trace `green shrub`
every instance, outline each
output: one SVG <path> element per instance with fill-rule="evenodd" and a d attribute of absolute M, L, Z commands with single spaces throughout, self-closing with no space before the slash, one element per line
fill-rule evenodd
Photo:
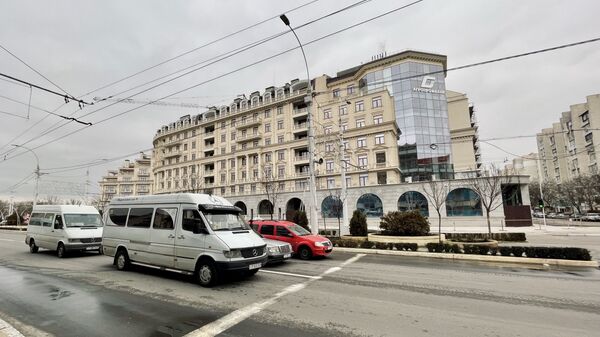
<path fill-rule="evenodd" d="M 564 253 L 564 258 L 574 260 L 580 260 L 589 261 L 591 260 L 591 256 L 590 252 L 586 249 L 582 248 L 577 248 L 565 247 L 567 248 L 562 248 L 562 249 Z"/>
<path fill-rule="evenodd" d="M 409 243 L 405 244 L 407 245 L 409 250 L 413 251 L 417 251 L 418 249 L 418 244 L 416 243 Z"/>
<path fill-rule="evenodd" d="M 355 210 L 350 221 L 349 227 L 350 233 L 353 236 L 367 236 L 367 222 L 366 217 L 361 211 L 357 210 Z"/>
<path fill-rule="evenodd" d="M 395 245 L 394 243 L 387 243 L 387 249 L 392 250 L 394 249 Z"/>
<path fill-rule="evenodd" d="M 500 246 L 499 249 L 500 254 L 503 256 L 510 256 L 512 251 L 512 247 L 508 246 Z"/>
<path fill-rule="evenodd" d="M 430 228 L 426 218 L 423 217 L 420 212 L 416 211 L 407 212 L 393 211 L 384 215 L 380 223 L 380 227 L 384 235 L 403 236 L 424 236 L 429 234 Z"/>
<path fill-rule="evenodd" d="M 311 231 L 309 226 L 307 217 L 306 212 L 302 211 L 299 211 L 295 212 L 292 218 L 292 222 L 293 222 L 304 228 L 310 232 Z"/>
<path fill-rule="evenodd" d="M 496 256 L 498 252 L 498 248 L 496 247 L 490 247 L 489 252 L 492 256 Z"/>
<path fill-rule="evenodd" d="M 464 244 L 463 246 L 463 250 L 465 254 L 475 254 L 476 252 L 475 253 L 476 246 L 474 245 Z"/>
<path fill-rule="evenodd" d="M 445 233 L 446 239 L 455 241 L 460 242 L 482 242 L 490 238 L 489 234 L 485 233 Z M 492 233 L 491 239 L 499 241 L 524 242 L 526 241 L 526 237 L 525 233 Z"/>
<path fill-rule="evenodd" d="M 356 248 L 358 247 L 358 242 L 354 240 L 344 239 L 342 239 L 338 241 L 338 243 L 339 247 Z"/>
<path fill-rule="evenodd" d="M 388 243 L 382 242 L 375 242 L 375 247 L 376 249 L 380 249 L 385 250 L 389 248 Z"/>
<path fill-rule="evenodd" d="M 488 255 L 489 251 L 490 251 L 490 247 L 486 245 L 475 245 L 476 249 L 475 250 L 477 254 L 482 255 Z"/>
<path fill-rule="evenodd" d="M 369 249 L 373 248 L 373 242 L 369 242 L 368 240 L 363 240 L 365 241 L 360 242 L 359 247 L 361 248 L 365 248 Z"/>
<path fill-rule="evenodd" d="M 439 253 L 444 251 L 444 245 L 436 242 L 430 242 L 426 244 L 426 248 L 427 248 L 429 252 L 434 252 Z"/>
<path fill-rule="evenodd" d="M 512 246 L 512 252 L 515 257 L 522 257 L 524 252 L 524 251 L 523 247 L 519 246 Z"/>

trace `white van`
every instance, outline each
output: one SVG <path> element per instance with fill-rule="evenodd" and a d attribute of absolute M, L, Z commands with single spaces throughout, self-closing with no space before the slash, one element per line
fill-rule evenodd
<path fill-rule="evenodd" d="M 250 275 L 254 274 L 268 261 L 265 242 L 242 220 L 240 209 L 234 206 L 222 197 L 210 195 L 185 193 L 175 194 L 113 198 L 104 213 L 105 225 L 103 239 L 104 255 L 114 256 L 114 262 L 119 270 L 127 269 L 131 263 L 189 274 L 193 274 L 200 284 L 207 287 L 216 284 L 223 271 L 241 271 Z"/>
<path fill-rule="evenodd" d="M 56 250 L 59 258 L 63 257 L 70 251 L 101 251 L 103 224 L 98 210 L 92 206 L 66 205 L 40 205 L 33 208 L 26 235 L 25 242 L 30 248 L 30 253 L 37 253 L 39 248 L 43 248 L 52 250 Z"/>

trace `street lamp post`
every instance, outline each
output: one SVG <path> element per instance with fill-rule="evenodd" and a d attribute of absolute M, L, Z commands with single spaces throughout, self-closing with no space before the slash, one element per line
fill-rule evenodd
<path fill-rule="evenodd" d="M 36 168 L 35 172 L 36 176 L 35 193 L 33 203 L 33 207 L 35 207 L 37 203 L 39 188 L 39 179 L 41 175 L 40 170 L 39 163 L 39 159 L 36 153 L 32 150 L 22 145 L 12 144 L 12 146 L 19 147 L 24 149 L 30 152 L 35 156 L 36 162 Z"/>
<path fill-rule="evenodd" d="M 311 227 L 310 225 L 313 234 L 318 234 L 317 204 L 315 170 L 315 155 L 314 150 L 315 146 L 313 122 L 313 116 L 311 111 L 312 97 L 312 88 L 308 65 L 302 43 L 296 33 L 291 26 L 288 18 L 283 14 L 279 17 L 285 25 L 290 29 L 299 44 L 303 56 L 306 69 L 307 79 L 307 94 L 305 98 L 305 102 L 307 106 L 308 141 L 309 163 L 309 185 L 310 193 L 309 204 Z"/>

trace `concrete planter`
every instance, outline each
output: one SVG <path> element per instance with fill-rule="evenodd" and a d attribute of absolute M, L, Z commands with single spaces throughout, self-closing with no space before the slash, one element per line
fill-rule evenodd
<path fill-rule="evenodd" d="M 436 243 L 438 242 L 438 235 L 418 236 L 389 236 L 377 234 L 368 234 L 368 240 L 372 242 L 395 243 L 416 243 L 420 246 L 425 246 L 426 244 L 431 242 Z M 443 242 L 445 239 L 445 235 L 444 234 L 440 235 Z"/>
<path fill-rule="evenodd" d="M 352 240 L 360 242 L 367 240 L 368 237 L 366 236 L 358 236 L 345 235 L 341 236 L 341 239 L 348 240 Z"/>

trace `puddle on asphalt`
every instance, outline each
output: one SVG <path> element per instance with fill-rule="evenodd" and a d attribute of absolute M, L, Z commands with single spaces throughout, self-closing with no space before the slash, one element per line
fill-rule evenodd
<path fill-rule="evenodd" d="M 54 287 L 50 287 L 49 295 L 50 299 L 54 301 L 62 299 L 70 296 L 73 295 L 73 292 Z"/>
<path fill-rule="evenodd" d="M 181 322 L 173 324 L 169 324 L 158 327 L 154 333 L 149 336 L 154 337 L 176 337 L 183 336 L 207 324 L 211 320 L 201 319 L 195 320 L 188 320 Z"/>

